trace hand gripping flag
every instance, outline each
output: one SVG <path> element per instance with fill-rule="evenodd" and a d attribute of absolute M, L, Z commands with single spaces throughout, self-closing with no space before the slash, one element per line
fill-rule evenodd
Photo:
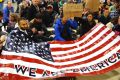
<path fill-rule="evenodd" d="M 115 33 L 108 28 L 102 24 L 98 24 L 94 27 L 90 31 L 80 38 L 76 40 L 72 41 L 61 42 L 59 41 L 46 42 L 36 43 L 21 34 L 20 36 L 23 36 L 20 38 L 16 36 L 19 36 L 14 34 L 10 36 L 9 36 L 6 43 L 5 48 L 4 48 L 0 57 L 0 78 L 3 80 L 34 80 L 32 79 L 38 80 L 50 78 L 52 78 L 64 76 L 71 76 L 90 75 L 96 75 L 108 72 L 119 67 L 120 67 L 120 57 L 120 36 L 115 34 Z"/>

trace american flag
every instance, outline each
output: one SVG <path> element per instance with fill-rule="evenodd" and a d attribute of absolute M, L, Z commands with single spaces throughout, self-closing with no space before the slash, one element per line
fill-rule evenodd
<path fill-rule="evenodd" d="M 57 41 L 48 42 L 34 43 L 33 41 L 32 45 L 28 40 L 26 44 L 26 40 L 23 48 L 23 45 L 20 46 L 19 44 L 22 44 L 24 43 L 21 41 L 19 41 L 15 44 L 19 46 L 11 46 L 13 45 L 12 43 L 8 41 L 5 48 L 7 48 L 2 51 L 2 55 L 0 57 L 0 78 L 3 80 L 23 80 L 42 79 L 58 77 L 65 76 L 71 76 L 90 75 L 95 75 L 107 72 L 119 67 L 120 67 L 119 63 L 120 65 L 120 36 L 115 34 L 114 32 L 102 24 L 97 24 L 95 27 L 90 30 L 90 31 L 80 38 L 76 40 L 72 41 L 65 41 L 67 42 Z M 25 47 L 26 46 L 25 44 L 34 46 L 34 47 L 31 51 L 29 45 L 29 49 Z M 16 39 L 16 40 L 20 39 L 20 38 Z M 24 39 L 22 36 L 21 38 Z M 21 71 L 20 69 L 21 67 Z"/>

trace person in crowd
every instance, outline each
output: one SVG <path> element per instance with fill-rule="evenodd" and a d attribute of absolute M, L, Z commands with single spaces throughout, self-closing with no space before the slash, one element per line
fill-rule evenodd
<path fill-rule="evenodd" d="M 48 5 L 46 11 L 45 10 L 42 14 L 43 23 L 47 26 L 45 27 L 52 27 L 56 16 L 58 16 L 58 13 L 53 10 L 53 6 L 52 5 Z"/>
<path fill-rule="evenodd" d="M 4 12 L 0 11 L 0 53 L 1 53 L 3 45 L 6 39 L 6 33 L 2 31 L 3 21 L 3 13 Z"/>
<path fill-rule="evenodd" d="M 12 51 L 17 53 L 24 52 L 28 53 L 33 54 L 40 57 L 40 58 L 44 59 L 48 61 L 53 61 L 53 59 L 49 48 L 49 44 L 46 42 L 40 42 L 42 43 L 38 42 L 35 42 L 34 39 L 35 39 L 31 30 L 29 24 L 28 20 L 24 18 L 20 18 L 18 22 L 19 27 L 15 30 L 14 30 L 8 34 L 8 39 L 7 37 L 6 43 L 4 49 L 6 49 L 8 51 Z"/>
<path fill-rule="evenodd" d="M 16 52 L 18 52 L 24 50 L 24 48 L 20 46 L 24 45 L 25 45 L 25 43 L 32 40 L 33 39 L 32 36 L 32 31 L 30 31 L 29 26 L 28 20 L 24 18 L 20 18 L 18 22 L 18 26 L 20 26 L 18 28 L 12 31 L 8 34 L 8 38 L 7 39 L 6 44 L 10 44 L 4 47 L 6 47 L 10 50 L 12 50 Z M 22 43 L 20 42 L 24 42 L 24 44 Z M 21 49 L 18 48 L 20 47 Z M 19 47 L 17 47 L 18 45 Z"/>
<path fill-rule="evenodd" d="M 100 2 L 101 3 L 105 3 L 105 0 L 99 0 Z"/>
<path fill-rule="evenodd" d="M 86 19 L 87 17 L 87 15 L 89 12 L 88 8 L 84 8 L 82 14 L 82 19 Z"/>
<path fill-rule="evenodd" d="M 53 4 L 54 0 L 49 0 L 48 5 L 49 5 Z"/>
<path fill-rule="evenodd" d="M 30 6 L 27 14 L 28 18 L 26 18 L 30 21 L 35 18 L 35 15 L 40 12 L 41 12 L 41 8 L 42 8 L 40 3 L 42 3 L 40 1 L 42 0 L 32 0 L 32 4 Z"/>
<path fill-rule="evenodd" d="M 11 13 L 9 18 L 9 22 L 7 26 L 7 32 L 9 33 L 16 28 L 15 27 L 15 26 L 18 21 L 19 17 L 16 13 Z"/>
<path fill-rule="evenodd" d="M 3 9 L 4 0 L 0 0 L 0 11 L 4 10 Z"/>
<path fill-rule="evenodd" d="M 72 0 L 67 0 L 67 3 L 74 3 L 74 1 Z"/>
<path fill-rule="evenodd" d="M 62 18 L 57 19 L 54 25 L 55 33 L 55 35 L 54 40 L 61 41 L 67 41 L 74 40 L 72 36 L 72 34 L 71 27 L 73 29 L 77 29 L 78 25 L 76 21 L 72 18 L 73 19 L 67 19 L 66 17 L 62 17 Z"/>
<path fill-rule="evenodd" d="M 3 16 L 4 26 L 6 26 L 9 22 L 9 17 L 10 13 L 14 13 L 14 7 L 13 7 L 11 2 L 9 1 L 8 0 L 7 5 L 3 10 Z"/>
<path fill-rule="evenodd" d="M 103 14 L 104 11 L 107 7 L 108 9 L 110 8 L 106 5 L 102 3 L 100 3 L 99 10 L 99 15 Z"/>
<path fill-rule="evenodd" d="M 120 4 L 118 4 L 117 7 L 117 13 L 120 14 Z"/>
<path fill-rule="evenodd" d="M 35 18 L 30 22 L 30 27 L 36 39 L 36 42 L 44 41 L 42 42 L 46 41 L 50 41 L 54 39 L 49 37 L 50 36 L 50 32 L 48 32 L 46 27 L 44 23 L 42 21 L 42 17 L 40 13 L 37 13 Z"/>
<path fill-rule="evenodd" d="M 86 33 L 96 25 L 96 23 L 93 16 L 93 13 L 89 13 L 88 12 L 87 17 L 86 19 L 81 19 L 83 18 L 76 17 L 75 20 L 79 22 L 79 26 L 81 27 L 79 27 L 77 33 L 78 31 L 78 35 L 79 33 L 81 37 L 82 36 Z"/>
<path fill-rule="evenodd" d="M 2 31 L 3 23 L 3 13 L 4 12 L 0 11 L 0 33 Z"/>
<path fill-rule="evenodd" d="M 62 18 L 63 16 L 63 7 L 60 7 L 59 9 L 59 13 L 57 17 L 55 18 L 55 22 L 57 18 Z"/>
<path fill-rule="evenodd" d="M 42 0 L 41 5 L 45 10 L 46 8 L 49 3 L 48 1 L 50 0 Z"/>
<path fill-rule="evenodd" d="M 4 27 L 3 23 L 4 25 L 3 20 L 3 13 L 4 12 L 0 11 L 0 36 L 8 34 L 6 32 L 2 30 L 3 25 Z"/>
<path fill-rule="evenodd" d="M 20 17 L 22 17 L 27 18 L 28 16 L 27 17 L 29 6 L 30 8 L 30 4 L 27 0 L 23 0 L 19 5 L 19 11 Z"/>
<path fill-rule="evenodd" d="M 111 21 L 107 23 L 106 26 L 112 30 L 112 28 L 116 25 L 118 21 L 118 17 L 114 17 L 116 18 L 113 18 L 110 20 Z"/>
<path fill-rule="evenodd" d="M 111 0 L 107 0 L 103 3 L 106 5 L 110 7 L 111 5 L 112 7 L 112 1 Z"/>
<path fill-rule="evenodd" d="M 90 12 L 87 16 L 87 17 L 86 21 L 85 19 L 83 24 L 82 27 L 82 34 L 80 35 L 83 35 L 91 29 L 96 25 L 96 23 L 93 17 L 93 14 L 91 13 Z"/>
<path fill-rule="evenodd" d="M 4 46 L 7 36 L 7 34 L 2 32 L 0 32 L 0 55 L 1 55 L 2 50 Z"/>
<path fill-rule="evenodd" d="M 63 7 L 63 4 L 68 1 L 63 0 L 60 0 L 59 3 L 59 7 Z"/>
<path fill-rule="evenodd" d="M 119 15 L 117 24 L 112 28 L 112 29 L 115 33 L 116 34 L 120 35 L 120 15 Z"/>
<path fill-rule="evenodd" d="M 102 13 L 98 20 L 100 22 L 104 24 L 105 26 L 109 21 L 110 23 L 111 18 L 109 14 L 110 14 L 109 10 L 110 9 L 106 8 L 103 13 L 103 15 Z"/>
<path fill-rule="evenodd" d="M 75 39 L 72 35 L 72 30 L 70 29 L 77 29 L 78 25 L 78 24 L 73 18 L 69 19 L 63 16 L 63 9 L 61 6 L 59 10 L 60 10 L 60 16 L 57 20 L 56 18 L 56 23 L 55 21 L 53 28 L 54 26 L 54 29 L 55 33 L 54 31 L 55 35 L 54 40 L 59 41 L 68 41 L 75 40 Z M 71 79 L 76 80 L 76 77 L 62 77 L 54 79 L 57 80 L 73 80 Z"/>
<path fill-rule="evenodd" d="M 111 18 L 117 17 L 118 16 L 117 9 L 117 3 L 113 2 L 113 5 L 109 7 L 110 15 Z"/>
<path fill-rule="evenodd" d="M 19 4 L 23 1 L 21 0 L 16 0 L 17 4 L 17 8 L 16 13 L 19 13 Z"/>
<path fill-rule="evenodd" d="M 58 13 L 59 13 L 59 1 L 61 0 L 54 0 L 53 5 L 52 3 L 53 7 L 53 10 Z"/>

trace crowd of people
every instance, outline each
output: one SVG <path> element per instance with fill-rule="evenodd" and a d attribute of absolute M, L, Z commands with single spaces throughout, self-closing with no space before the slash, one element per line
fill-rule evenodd
<path fill-rule="evenodd" d="M 42 42 L 55 40 L 60 41 L 68 41 L 77 39 L 77 38 L 82 36 L 86 33 L 98 23 L 101 23 L 105 25 L 115 32 L 116 34 L 120 34 L 120 1 L 118 0 L 100 0 L 99 10 L 95 12 L 92 12 L 91 9 L 87 8 L 86 7 L 86 0 L 14 0 L 10 1 L 8 0 L 5 7 L 1 8 L 0 11 L 0 29 L 1 43 L 6 39 L 3 38 L 5 38 L 11 34 L 14 30 L 19 30 L 25 33 L 29 36 L 33 36 L 33 40 L 36 42 Z M 80 17 L 75 17 L 67 18 L 67 17 L 63 15 L 63 5 L 69 3 L 77 4 L 82 3 L 83 5 L 83 9 L 82 16 Z M 26 24 L 22 23 L 23 24 L 21 28 L 21 25 L 19 24 L 19 20 L 23 19 L 27 20 L 27 22 Z M 13 4 L 13 3 L 17 2 L 17 10 L 15 11 Z M 53 28 L 53 32 L 48 30 L 50 27 Z M 0 5 L 5 3 L 4 2 L 3 0 L 0 4 Z M 27 33 L 29 30 L 29 34 Z M 74 28 L 75 32 L 73 30 Z"/>
<path fill-rule="evenodd" d="M 120 1 L 114 0 L 100 0 L 100 4 L 99 9 L 97 12 L 92 12 L 91 9 L 85 8 L 86 0 L 15 0 L 17 1 L 13 0 L 11 1 L 7 1 L 7 5 L 3 8 L 1 9 L 0 16 L 1 17 L 0 20 L 1 27 L 0 29 L 2 34 L 3 32 L 2 27 L 3 27 L 5 32 L 8 34 L 12 32 L 14 30 L 18 28 L 19 29 L 21 29 L 18 24 L 18 20 L 21 18 L 24 18 L 28 20 L 29 29 L 28 27 L 27 29 L 31 30 L 31 36 L 32 34 L 35 38 L 35 41 L 50 41 L 54 40 L 63 41 L 75 40 L 77 38 L 76 35 L 82 36 L 87 32 L 99 22 L 100 22 L 107 26 L 115 31 L 116 29 L 116 25 L 119 26 L 119 18 L 118 18 L 120 14 Z M 68 3 L 72 3 L 76 4 L 81 3 L 83 4 L 83 10 L 82 17 L 76 17 L 66 18 L 63 14 L 63 5 Z M 14 3 L 17 2 L 17 9 L 15 12 L 14 6 L 11 4 Z M 49 32 L 48 29 L 50 27 L 54 28 L 54 30 L 53 32 Z M 76 31 L 75 35 L 73 35 L 73 33 L 72 29 L 75 29 Z M 52 34 L 56 35 L 54 36 L 56 37 L 51 37 Z M 118 26 L 117 31 L 119 31 L 119 27 Z M 4 5 L 4 2 L 0 2 L 1 4 L 3 3 Z"/>
<path fill-rule="evenodd" d="M 115 32 L 118 35 L 120 35 L 120 1 L 118 0 L 100 0 L 100 4 L 99 9 L 97 12 L 92 12 L 91 9 L 85 7 L 86 3 L 86 0 L 17 0 L 7 1 L 7 5 L 4 7 L 2 7 L 4 3 L 4 1 L 2 0 L 0 0 L 0 42 L 0 46 L 2 49 L 2 45 L 6 39 L 7 36 L 9 36 L 13 39 L 17 39 L 15 37 L 23 38 L 20 40 L 25 41 L 28 39 L 32 40 L 35 42 L 43 42 L 56 40 L 59 41 L 68 41 L 77 39 L 77 38 L 82 36 L 86 33 L 98 23 L 101 23 L 105 25 Z M 68 18 L 63 15 L 63 5 L 68 3 L 72 3 L 77 4 L 82 3 L 84 8 L 82 13 L 82 17 L 72 17 L 68 19 Z M 17 9 L 15 12 L 14 6 L 11 4 L 17 2 Z M 54 29 L 52 32 L 48 30 L 50 27 Z M 73 30 L 73 28 L 76 32 L 74 34 Z M 50 36 L 53 35 L 54 33 L 54 36 Z M 25 38 L 21 37 L 24 36 Z"/>

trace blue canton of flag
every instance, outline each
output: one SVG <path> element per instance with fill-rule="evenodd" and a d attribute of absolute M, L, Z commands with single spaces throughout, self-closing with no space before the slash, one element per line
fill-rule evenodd
<path fill-rule="evenodd" d="M 34 54 L 44 59 L 49 61 L 53 61 L 53 59 L 51 55 L 51 52 L 49 47 L 49 43 L 47 42 L 43 42 L 37 43 L 32 40 L 32 36 L 24 32 L 19 30 L 18 28 L 17 30 L 15 30 L 9 34 L 8 38 L 7 39 L 6 44 L 4 49 L 10 51 L 14 51 L 18 53 L 22 52 Z"/>

